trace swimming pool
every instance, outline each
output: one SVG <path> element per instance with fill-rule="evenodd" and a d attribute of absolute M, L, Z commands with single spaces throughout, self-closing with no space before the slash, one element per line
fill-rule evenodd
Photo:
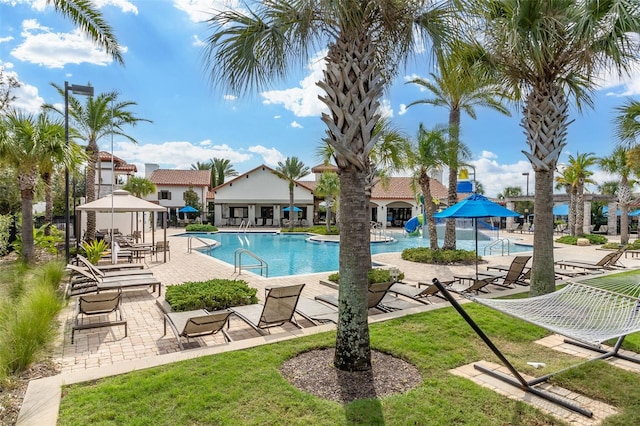
<path fill-rule="evenodd" d="M 202 239 L 211 239 L 220 243 L 217 247 L 211 250 L 211 256 L 234 266 L 234 252 L 239 248 L 246 249 L 268 262 L 268 277 L 296 275 L 322 272 L 335 271 L 339 270 L 339 244 L 332 242 L 318 242 L 308 241 L 309 234 L 271 233 L 228 233 L 221 232 L 213 234 L 185 234 L 185 236 L 196 236 Z M 429 240 L 418 237 L 404 237 L 400 234 L 395 236 L 394 242 L 386 243 L 372 243 L 371 248 L 372 254 L 399 252 L 406 248 L 415 247 L 429 247 Z M 475 240 L 457 240 L 457 247 L 462 249 L 475 250 Z M 510 253 L 532 250 L 530 246 L 515 244 L 511 244 Z M 478 250 L 482 255 L 484 246 L 493 241 L 478 241 Z M 254 264 L 255 260 L 243 256 L 243 264 Z M 204 254 L 209 250 L 202 250 Z"/>

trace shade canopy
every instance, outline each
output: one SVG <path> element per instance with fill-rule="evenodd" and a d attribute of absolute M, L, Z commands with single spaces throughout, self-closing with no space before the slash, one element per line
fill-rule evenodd
<path fill-rule="evenodd" d="M 195 208 L 191 206 L 186 206 L 184 207 L 179 209 L 178 211 L 181 213 L 195 213 L 199 211 Z"/>
<path fill-rule="evenodd" d="M 435 218 L 470 218 L 493 217 L 520 217 L 519 213 L 517 213 L 491 201 L 485 196 L 478 194 L 474 194 L 461 201 L 434 215 Z"/>
<path fill-rule="evenodd" d="M 569 206 L 566 204 L 562 204 L 553 207 L 553 215 L 556 216 L 568 216 L 569 214 Z"/>
<path fill-rule="evenodd" d="M 517 213 L 489 200 L 489 199 L 479 194 L 472 194 L 472 195 L 448 208 L 440 212 L 433 215 L 436 218 L 474 218 L 474 224 L 476 260 L 475 265 L 475 279 L 478 280 L 478 230 L 477 219 L 484 217 L 520 217 L 519 213 Z"/>
<path fill-rule="evenodd" d="M 123 190 L 115 190 L 112 194 L 91 202 L 76 207 L 76 209 L 82 211 L 107 212 L 126 212 L 149 211 L 166 212 L 168 208 L 150 202 L 134 196 L 127 191 Z"/>
<path fill-rule="evenodd" d="M 293 209 L 294 212 L 301 212 L 302 210 L 296 206 L 294 206 Z M 290 208 L 289 207 L 285 207 L 284 209 L 283 207 L 283 211 L 288 212 L 290 211 Z"/>
<path fill-rule="evenodd" d="M 640 210 L 636 210 L 631 212 L 627 215 L 632 216 L 639 216 L 640 214 Z"/>

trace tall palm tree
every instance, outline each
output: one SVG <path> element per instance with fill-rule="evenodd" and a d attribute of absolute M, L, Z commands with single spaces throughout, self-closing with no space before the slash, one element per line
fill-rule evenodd
<path fill-rule="evenodd" d="M 239 174 L 233 167 L 229 159 L 217 158 L 211 158 L 212 169 L 212 189 L 224 183 L 227 177 L 236 176 Z"/>
<path fill-rule="evenodd" d="M 414 176 L 421 190 L 424 201 L 423 206 L 425 210 L 430 243 L 430 247 L 433 251 L 438 249 L 438 238 L 435 218 L 433 216 L 435 212 L 435 207 L 431 190 L 429 173 L 434 170 L 443 167 L 443 162 L 444 152 L 447 144 L 446 137 L 446 131 L 441 128 L 436 128 L 432 130 L 425 129 L 423 124 L 420 122 L 417 138 L 417 146 L 411 159 L 411 163 L 415 171 Z"/>
<path fill-rule="evenodd" d="M 116 39 L 111 26 L 105 21 L 100 11 L 92 2 L 84 0 L 46 0 L 47 4 L 53 5 L 54 9 L 70 20 L 74 24 L 78 26 L 84 33 L 109 54 L 111 55 L 114 60 L 121 64 L 124 64 L 120 47 Z"/>
<path fill-rule="evenodd" d="M 10 109 L 0 123 L 0 158 L 15 171 L 20 190 L 21 200 L 22 227 L 21 231 L 22 245 L 22 257 L 23 262 L 30 264 L 35 262 L 35 256 L 32 209 L 35 192 L 39 179 L 39 167 L 45 159 L 54 153 L 57 158 L 70 158 L 67 147 L 64 143 L 64 127 L 59 123 L 52 122 L 46 114 L 41 114 L 37 116 Z"/>
<path fill-rule="evenodd" d="M 625 144 L 630 147 L 635 147 L 640 145 L 640 101 L 628 99 L 625 104 L 615 108 L 617 114 L 614 119 L 614 131 L 617 138 L 622 144 Z"/>
<path fill-rule="evenodd" d="M 632 173 L 640 168 L 639 166 L 631 164 L 628 160 L 627 149 L 621 146 L 619 146 L 609 155 L 598 160 L 599 167 L 607 173 L 616 174 L 620 177 L 615 194 L 617 197 L 618 205 L 621 211 L 620 222 L 620 240 L 621 244 L 627 244 L 629 240 L 628 218 L 629 206 L 632 201 L 632 186 L 636 183 L 631 178 Z M 609 214 L 616 214 L 616 212 L 609 211 Z"/>
<path fill-rule="evenodd" d="M 275 171 L 275 174 L 282 179 L 288 181 L 289 191 L 289 231 L 292 231 L 294 226 L 294 189 L 296 185 L 296 181 L 310 173 L 310 169 L 295 156 L 293 157 L 287 157 L 284 163 L 280 161 Z"/>
<path fill-rule="evenodd" d="M 155 184 L 149 180 L 143 177 L 131 176 L 123 187 L 123 189 L 129 192 L 133 195 L 139 198 L 143 198 L 155 192 L 156 188 Z M 136 230 L 137 232 L 138 220 L 138 213 L 136 210 Z M 136 242 L 137 242 L 138 234 L 136 231 Z M 143 222 L 143 235 L 144 233 L 144 220 Z"/>
<path fill-rule="evenodd" d="M 319 197 L 324 197 L 325 199 L 327 213 L 326 218 L 326 229 L 329 234 L 331 231 L 331 216 L 335 201 L 338 197 L 340 192 L 339 181 L 338 175 L 334 172 L 323 172 L 314 190 L 315 195 Z"/>
<path fill-rule="evenodd" d="M 584 234 L 584 216 L 585 212 L 584 207 L 584 192 L 585 184 L 592 184 L 596 183 L 590 178 L 594 172 L 588 169 L 596 164 L 598 160 L 593 153 L 577 153 L 576 156 L 570 155 L 568 160 L 569 166 L 573 171 L 575 180 L 575 191 L 576 197 L 575 201 L 576 205 L 576 212 L 575 235 L 580 235 Z"/>
<path fill-rule="evenodd" d="M 410 102 L 407 107 L 424 104 L 447 108 L 449 112 L 448 124 L 449 128 L 449 146 L 446 152 L 445 163 L 448 167 L 448 193 L 447 202 L 449 207 L 458 202 L 457 191 L 458 168 L 460 164 L 470 158 L 470 153 L 463 148 L 460 141 L 461 115 L 465 111 L 473 120 L 477 118 L 475 107 L 482 107 L 489 108 L 509 116 L 511 112 L 500 102 L 505 92 L 498 86 L 496 81 L 477 58 L 478 53 L 474 46 L 457 40 L 452 47 L 452 54 L 437 54 L 439 75 L 430 73 L 433 82 L 419 77 L 408 82 L 417 85 L 431 93 L 433 97 Z M 456 250 L 456 219 L 452 218 L 446 220 L 445 235 L 443 249 Z"/>
<path fill-rule="evenodd" d="M 132 101 L 118 101 L 118 91 L 112 91 L 94 96 L 88 97 L 84 106 L 77 98 L 70 94 L 68 95 L 69 107 L 69 116 L 73 129 L 71 135 L 87 143 L 86 150 L 88 158 L 86 177 L 87 185 L 86 194 L 87 202 L 95 201 L 96 197 L 96 166 L 99 160 L 99 148 L 98 141 L 109 136 L 119 136 L 137 144 L 137 140 L 124 131 L 124 126 L 134 126 L 141 122 L 151 122 L 150 120 L 137 117 L 128 109 L 138 104 Z M 96 220 L 95 212 L 87 212 L 87 222 L 86 239 L 90 241 L 95 239 Z M 51 104 L 45 104 L 42 108 L 53 110 L 61 114 L 65 113 Z M 61 96 L 65 95 L 64 88 L 52 83 Z"/>
<path fill-rule="evenodd" d="M 577 199 L 577 181 L 576 170 L 568 166 L 566 166 L 560 170 L 559 174 L 555 177 L 556 189 L 564 189 L 569 199 L 568 208 L 568 221 L 567 228 L 571 236 L 576 236 L 576 221 Z"/>
<path fill-rule="evenodd" d="M 371 356 L 366 304 L 368 288 L 368 272 L 371 268 L 368 197 L 366 188 L 369 169 L 369 155 L 376 141 L 372 131 L 380 118 L 380 100 L 384 89 L 397 73 L 397 67 L 416 51 L 416 44 L 427 41 L 437 48 L 445 37 L 454 36 L 449 17 L 452 11 L 448 2 L 368 0 L 354 1 L 267 0 L 255 4 L 255 8 L 246 12 L 233 10 L 222 11 L 211 17 L 212 36 L 208 37 L 206 58 L 212 82 L 240 93 L 259 89 L 289 74 L 293 68 L 311 57 L 311 50 L 326 45 L 325 66 L 322 80 L 317 83 L 324 93 L 319 99 L 328 107 L 322 118 L 327 127 L 326 142 L 332 147 L 340 178 L 341 200 L 339 211 L 341 222 L 339 313 L 334 364 L 340 370 L 371 370 Z"/>
<path fill-rule="evenodd" d="M 202 162 L 197 161 L 195 164 L 191 164 L 191 170 L 211 170 L 212 164 L 212 162 L 211 161 L 207 162 Z"/>
<path fill-rule="evenodd" d="M 637 54 L 636 35 L 640 28 L 640 10 L 635 2 L 624 0 L 580 0 L 461 0 L 464 13 L 468 13 L 469 34 L 486 48 L 489 59 L 506 85 L 522 96 L 524 104 L 522 123 L 529 151 L 523 151 L 531 163 L 535 172 L 534 243 L 530 296 L 554 292 L 555 288 L 552 209 L 553 205 L 553 174 L 560 154 L 564 148 L 569 124 L 569 98 L 575 98 L 577 107 L 593 105 L 589 93 L 597 87 L 596 73 L 626 71 L 630 69 Z"/>

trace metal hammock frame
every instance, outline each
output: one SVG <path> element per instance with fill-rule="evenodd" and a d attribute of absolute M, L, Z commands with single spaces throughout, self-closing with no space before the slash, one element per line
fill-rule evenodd
<path fill-rule="evenodd" d="M 570 283 L 560 290 L 546 295 L 521 299 L 486 299 L 469 296 L 470 299 L 519 319 L 526 321 L 571 339 L 564 341 L 601 353 L 588 361 L 616 357 L 640 364 L 640 358 L 628 357 L 618 352 L 626 335 L 640 330 L 640 285 L 632 285 L 613 282 L 612 285 L 601 284 L 596 287 L 577 283 Z M 509 376 L 490 370 L 479 365 L 473 365 L 476 369 L 540 397 L 591 418 L 592 412 L 547 392 L 533 387 L 546 381 L 560 372 L 553 373 L 527 381 L 522 376 L 466 312 L 438 279 L 434 277 L 433 282 L 452 305 L 514 376 L 516 380 Z M 605 350 L 600 345 L 603 341 L 618 338 L 612 350 Z"/>

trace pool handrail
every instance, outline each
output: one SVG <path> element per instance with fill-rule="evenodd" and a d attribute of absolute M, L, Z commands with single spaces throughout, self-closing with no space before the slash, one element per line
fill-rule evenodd
<path fill-rule="evenodd" d="M 234 251 L 234 273 L 238 272 L 238 275 L 240 275 L 243 269 L 260 269 L 260 275 L 262 276 L 264 271 L 264 276 L 268 278 L 268 264 L 265 260 L 248 250 L 244 248 L 239 248 Z M 257 264 L 242 266 L 242 254 L 246 254 L 255 259 L 260 263 Z"/>

